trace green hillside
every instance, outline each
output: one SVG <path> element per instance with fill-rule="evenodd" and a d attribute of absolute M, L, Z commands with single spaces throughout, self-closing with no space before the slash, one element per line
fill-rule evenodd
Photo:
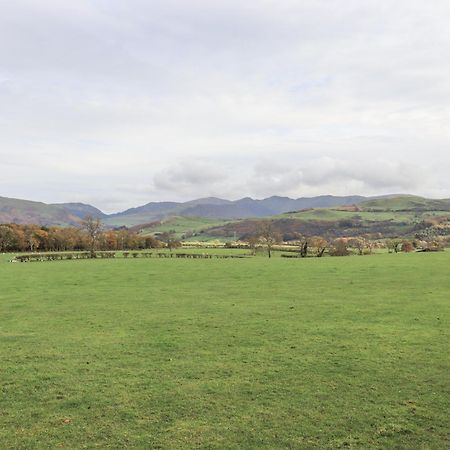
<path fill-rule="evenodd" d="M 226 224 L 228 221 L 224 220 L 200 217 L 189 217 L 175 216 L 163 221 L 157 222 L 153 226 L 140 230 L 140 234 L 145 235 L 153 235 L 164 232 L 174 231 L 179 239 L 186 235 L 201 235 L 204 230 L 209 228 Z"/>
<path fill-rule="evenodd" d="M 395 197 L 364 201 L 359 205 L 361 209 L 370 210 L 399 211 L 405 210 L 412 211 L 450 211 L 450 199 L 428 199 L 416 196 L 405 196 L 407 195 Z"/>
<path fill-rule="evenodd" d="M 261 220 L 270 220 L 282 234 L 285 240 L 292 239 L 296 234 L 308 236 L 321 235 L 331 239 L 337 237 L 348 237 L 366 235 L 374 238 L 383 237 L 398 237 L 431 236 L 436 232 L 440 235 L 450 233 L 450 199 L 436 200 L 410 196 L 401 196 L 368 201 L 354 206 L 346 206 L 335 208 L 315 208 L 281 214 L 260 219 L 250 219 L 233 222 L 205 230 L 204 236 L 214 239 L 230 240 L 236 234 L 240 239 L 256 232 Z M 439 230 L 432 223 L 436 218 L 440 221 Z"/>
<path fill-rule="evenodd" d="M 420 228 L 427 227 L 424 223 L 432 218 L 450 216 L 450 199 L 428 199 L 416 196 L 401 195 L 403 196 L 377 198 L 350 205 L 302 209 L 274 215 L 268 214 L 261 216 L 261 205 L 251 199 L 246 200 L 249 205 L 242 201 L 235 202 L 248 213 L 254 210 L 256 215 L 242 219 L 220 219 L 212 217 L 208 208 L 228 208 L 230 202 L 223 204 L 217 199 L 205 199 L 181 204 L 168 202 L 153 203 L 118 214 L 107 216 L 93 206 L 78 203 L 54 204 L 0 197 L 0 223 L 8 223 L 69 226 L 78 225 L 82 217 L 88 214 L 101 218 L 107 228 L 125 226 L 144 235 L 152 235 L 173 230 L 179 239 L 199 240 L 232 239 L 246 235 L 262 220 L 273 220 L 283 232 L 288 230 L 289 234 L 296 233 L 311 235 L 324 234 L 330 237 L 337 236 L 352 236 L 362 234 L 381 234 L 388 237 L 412 235 Z M 193 215 L 193 208 L 200 208 L 209 217 Z M 185 216 L 183 208 L 189 205 Z"/>
<path fill-rule="evenodd" d="M 140 229 L 141 234 L 149 234 L 153 235 L 167 231 L 175 231 L 179 239 L 200 241 L 217 240 L 227 241 L 237 238 L 244 238 L 250 234 L 255 233 L 261 221 L 273 221 L 275 227 L 279 229 L 287 241 L 296 234 L 308 236 L 317 235 L 323 235 L 330 239 L 335 237 L 368 235 L 374 238 L 385 237 L 410 237 L 423 234 L 428 230 L 433 234 L 433 225 L 429 223 L 440 218 L 445 222 L 450 215 L 450 200 L 433 200 L 410 196 L 402 196 L 368 201 L 359 205 L 328 208 L 315 208 L 260 218 L 254 218 L 231 221 L 198 217 L 190 217 L 176 216 L 154 224 L 150 227 Z M 444 232 L 441 223 L 440 236 Z"/>
<path fill-rule="evenodd" d="M 284 218 L 292 218 L 305 221 L 310 220 L 337 221 L 347 219 L 351 219 L 369 221 L 392 220 L 398 222 L 409 221 L 418 216 L 413 212 L 396 212 L 381 210 L 376 212 L 372 211 L 351 211 L 331 209 L 319 209 L 315 209 L 290 213 L 286 213 L 275 217 Z"/>
<path fill-rule="evenodd" d="M 39 202 L 2 197 L 0 197 L 0 223 L 34 224 L 41 225 L 57 225 L 61 226 L 74 225 L 79 223 L 79 218 L 66 209 L 61 205 L 52 205 Z"/>

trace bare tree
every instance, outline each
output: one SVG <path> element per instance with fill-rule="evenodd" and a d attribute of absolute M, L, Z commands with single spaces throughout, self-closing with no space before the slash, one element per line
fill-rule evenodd
<path fill-rule="evenodd" d="M 251 254 L 251 255 L 255 256 L 259 243 L 259 237 L 254 235 L 251 235 L 245 239 L 249 247 Z"/>
<path fill-rule="evenodd" d="M 305 258 L 303 257 L 307 257 L 308 253 L 308 241 L 306 238 L 302 241 L 301 242 L 299 248 L 300 257 Z"/>
<path fill-rule="evenodd" d="M 386 241 L 386 245 L 389 253 L 393 253 L 391 252 L 398 253 L 401 249 L 401 241 L 396 239 L 394 239 Z"/>
<path fill-rule="evenodd" d="M 258 229 L 257 235 L 261 244 L 267 251 L 268 257 L 271 258 L 273 246 L 280 242 L 281 242 L 281 236 L 279 232 L 273 225 L 270 221 L 262 222 Z"/>
<path fill-rule="evenodd" d="M 349 254 L 348 247 L 348 243 L 346 239 L 342 238 L 337 238 L 333 243 L 332 248 L 330 254 L 333 256 L 348 256 Z"/>
<path fill-rule="evenodd" d="M 348 241 L 349 246 L 356 249 L 357 250 L 359 255 L 363 255 L 365 250 L 367 246 L 367 242 L 364 238 L 360 237 L 356 237 L 351 239 Z"/>
<path fill-rule="evenodd" d="M 96 257 L 95 251 L 98 241 L 103 229 L 103 225 L 99 218 L 94 218 L 91 216 L 86 216 L 82 222 L 82 227 L 88 235 L 89 241 L 89 247 L 92 259 Z"/>
<path fill-rule="evenodd" d="M 315 236 L 310 239 L 311 246 L 315 248 L 316 250 L 316 255 L 317 257 L 321 257 L 324 255 L 325 251 L 329 245 L 328 241 L 324 238 L 320 236 Z"/>
<path fill-rule="evenodd" d="M 172 252 L 172 249 L 175 248 L 180 247 L 181 243 L 176 239 L 176 236 L 175 231 L 171 230 L 170 231 L 161 233 L 159 236 L 159 240 L 160 240 L 166 244 L 167 248 L 169 248 L 170 252 Z"/>
<path fill-rule="evenodd" d="M 408 240 L 404 240 L 401 245 L 401 251 L 407 253 L 412 252 L 414 251 L 414 247 L 412 242 Z"/>
<path fill-rule="evenodd" d="M 11 248 L 14 244 L 16 239 L 15 240 L 15 235 L 12 229 L 9 227 L 5 225 L 1 225 L 0 228 L 0 250 L 1 252 L 5 252 Z"/>

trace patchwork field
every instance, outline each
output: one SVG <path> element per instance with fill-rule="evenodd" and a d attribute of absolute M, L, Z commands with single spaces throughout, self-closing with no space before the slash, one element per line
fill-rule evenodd
<path fill-rule="evenodd" d="M 292 259 L 260 257 L 234 260 L 134 259 L 95 260 L 10 264 L 8 255 L 0 255 L 0 384 L 0 440 L 2 449 L 80 448 L 243 449 L 334 449 L 341 448 L 382 449 L 442 449 L 450 447 L 449 422 L 450 252 L 430 254 L 382 254 L 364 257 Z"/>

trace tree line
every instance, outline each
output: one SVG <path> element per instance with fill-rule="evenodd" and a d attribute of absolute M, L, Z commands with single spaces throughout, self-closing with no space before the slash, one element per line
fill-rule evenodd
<path fill-rule="evenodd" d="M 82 251 L 132 250 L 158 248 L 165 246 L 164 241 L 165 237 L 163 234 L 160 239 L 150 236 L 142 236 L 125 228 L 114 230 L 108 230 L 104 228 L 100 221 L 88 217 L 83 222 L 81 227 L 63 227 L 53 226 L 49 227 L 34 225 L 0 224 L 0 252 L 15 252 Z M 173 240 L 170 236 L 171 244 L 173 244 Z"/>
<path fill-rule="evenodd" d="M 321 236 L 314 236 L 306 237 L 296 233 L 289 242 L 292 247 L 296 249 L 298 256 L 303 258 L 309 256 L 322 257 L 326 252 L 331 256 L 346 256 L 356 252 L 359 255 L 371 254 L 377 248 L 385 248 L 390 253 L 421 251 L 441 251 L 450 246 L 450 236 L 445 236 L 435 237 L 431 239 L 384 239 L 372 240 L 369 236 L 347 237 L 343 237 L 332 239 L 327 239 Z M 251 250 L 252 254 L 256 254 L 257 250 L 264 250 L 270 259 L 275 248 L 283 243 L 283 237 L 281 231 L 270 221 L 265 222 L 261 222 L 254 233 L 249 235 L 245 238 L 245 242 Z"/>
<path fill-rule="evenodd" d="M 96 251 L 108 251 L 139 250 L 166 247 L 171 251 L 181 245 L 173 231 L 161 233 L 156 237 L 139 235 L 136 231 L 125 228 L 115 229 L 105 229 L 100 220 L 87 216 L 82 222 L 80 227 L 68 227 L 8 224 L 0 224 L 0 252 L 58 252 L 81 251 L 90 252 L 92 257 Z M 297 233 L 289 243 L 291 247 L 296 249 L 299 257 L 313 256 L 322 257 L 325 253 L 334 256 L 344 256 L 355 252 L 360 255 L 369 254 L 376 248 L 386 248 L 390 253 L 419 251 L 438 251 L 450 246 L 450 236 L 441 236 L 425 239 L 382 239 L 374 240 L 367 236 L 330 239 L 320 236 L 305 237 Z M 279 229 L 270 221 L 262 221 L 253 233 L 244 238 L 245 246 L 254 254 L 259 250 L 265 251 L 270 258 L 274 249 L 284 242 L 283 236 Z M 229 244 L 230 248 L 234 246 L 233 242 Z"/>

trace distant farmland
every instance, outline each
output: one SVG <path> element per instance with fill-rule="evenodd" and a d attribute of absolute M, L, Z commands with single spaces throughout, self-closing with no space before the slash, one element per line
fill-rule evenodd
<path fill-rule="evenodd" d="M 337 237 L 354 236 L 366 236 L 370 239 L 400 237 L 409 238 L 438 235 L 450 235 L 450 200 L 429 200 L 418 197 L 404 196 L 362 202 L 358 205 L 344 207 L 322 208 L 311 208 L 299 211 L 294 211 L 263 218 L 256 218 L 234 221 L 204 229 L 203 234 L 211 239 L 229 239 L 235 236 L 243 238 L 255 233 L 262 220 L 270 220 L 277 229 L 282 233 L 284 240 L 295 239 L 296 235 L 312 236 L 319 235 L 332 239 Z M 439 222 L 438 228 L 435 222 Z"/>

